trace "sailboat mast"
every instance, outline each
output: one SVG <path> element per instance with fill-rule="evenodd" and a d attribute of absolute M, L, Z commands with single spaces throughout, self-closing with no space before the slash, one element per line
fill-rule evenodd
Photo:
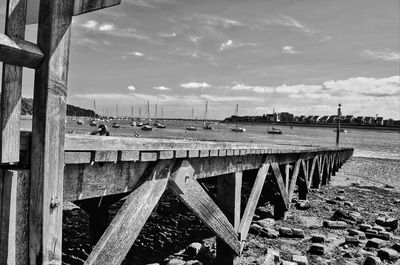
<path fill-rule="evenodd" d="M 131 118 L 133 118 L 133 105 L 131 105 Z"/>
<path fill-rule="evenodd" d="M 157 113 L 158 115 L 157 110 L 157 103 L 155 106 L 155 112 L 154 116 L 155 114 L 154 119 L 157 120 Z"/>
<path fill-rule="evenodd" d="M 141 118 L 141 106 L 139 109 L 139 121 Z"/>
<path fill-rule="evenodd" d="M 149 102 L 148 100 L 147 105 L 148 119 L 149 124 L 150 122 L 150 107 Z"/>
<path fill-rule="evenodd" d="M 237 123 L 238 117 L 238 105 L 237 103 L 235 113 L 236 119 L 235 117 L 236 123 L 236 127 L 238 127 Z"/>
<path fill-rule="evenodd" d="M 116 104 L 116 116 L 118 119 L 118 104 Z"/>

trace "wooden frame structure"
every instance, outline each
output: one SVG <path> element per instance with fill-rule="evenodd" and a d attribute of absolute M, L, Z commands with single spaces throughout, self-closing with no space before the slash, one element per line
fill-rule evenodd
<path fill-rule="evenodd" d="M 289 204 L 297 188 L 299 199 L 305 199 L 310 188 L 327 184 L 340 167 L 354 153 L 352 148 L 292 148 L 250 144 L 217 142 L 159 140 L 65 135 L 66 102 L 70 36 L 72 16 L 119 4 L 120 0 L 7 0 L 6 33 L 0 35 L 0 60 L 4 63 L 1 95 L 0 180 L 0 264 L 61 264 L 62 214 L 63 202 L 73 201 L 90 214 L 91 234 L 95 247 L 84 264 L 120 264 L 165 190 L 170 189 L 218 238 L 217 257 L 219 264 L 234 264 L 235 258 L 242 251 L 257 204 L 266 184 L 273 190 L 274 213 L 276 218 L 282 218 L 289 209 Z M 35 68 L 32 132 L 19 132 L 22 79 L 22 67 Z M 249 199 L 242 215 L 240 209 L 243 171 L 257 171 Z M 211 177 L 218 178 L 218 192 L 216 201 L 205 191 L 199 181 Z M 38 22 L 37 44 L 24 41 L 25 24 Z M 127 199 L 109 226 L 105 217 L 110 205 L 123 197 Z"/>

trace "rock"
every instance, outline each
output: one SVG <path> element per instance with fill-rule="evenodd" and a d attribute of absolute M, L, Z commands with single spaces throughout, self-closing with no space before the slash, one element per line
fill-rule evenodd
<path fill-rule="evenodd" d="M 174 258 L 174 259 L 169 260 L 167 264 L 168 265 L 185 265 L 186 262 L 182 260 Z"/>
<path fill-rule="evenodd" d="M 400 204 L 400 199 L 397 199 L 392 203 L 396 204 Z"/>
<path fill-rule="evenodd" d="M 258 235 L 262 232 L 263 229 L 264 228 L 257 224 L 252 224 L 250 227 L 249 232 L 253 234 Z"/>
<path fill-rule="evenodd" d="M 262 236 L 267 238 L 274 239 L 279 237 L 279 232 L 277 230 L 269 228 L 263 228 L 260 234 Z"/>
<path fill-rule="evenodd" d="M 378 257 L 380 257 L 382 261 L 383 260 L 393 261 L 397 259 L 398 259 L 399 255 L 398 252 L 392 249 L 388 248 L 382 248 L 378 250 Z"/>
<path fill-rule="evenodd" d="M 296 264 L 298 263 L 289 261 L 283 260 L 282 261 L 280 264 L 283 265 L 298 265 Z"/>
<path fill-rule="evenodd" d="M 262 219 L 269 218 L 273 217 L 269 208 L 264 206 L 261 206 L 257 208 L 255 213 Z"/>
<path fill-rule="evenodd" d="M 396 243 L 392 246 L 392 250 L 393 249 L 400 253 L 400 243 Z"/>
<path fill-rule="evenodd" d="M 390 240 L 391 236 L 391 233 L 385 231 L 383 232 L 379 232 L 375 230 L 370 229 L 366 231 L 365 234 L 367 238 L 378 238 L 384 240 Z"/>
<path fill-rule="evenodd" d="M 326 203 L 335 205 L 336 204 L 338 203 L 334 200 L 332 200 L 328 199 L 327 201 L 326 199 Z"/>
<path fill-rule="evenodd" d="M 363 231 L 367 231 L 368 229 L 372 229 L 372 226 L 368 224 L 360 224 L 359 227 L 360 230 Z"/>
<path fill-rule="evenodd" d="M 297 255 L 293 255 L 292 257 L 292 261 L 298 264 L 299 265 L 308 265 L 308 260 L 306 256 Z"/>
<path fill-rule="evenodd" d="M 351 245 L 358 245 L 360 242 L 359 237 L 358 235 L 354 235 L 352 236 L 346 236 L 345 239 L 345 243 Z"/>
<path fill-rule="evenodd" d="M 358 236 L 360 240 L 362 240 L 366 239 L 366 237 L 365 233 L 359 230 L 353 229 L 349 229 L 348 231 L 349 235 L 353 236 L 356 235 Z"/>
<path fill-rule="evenodd" d="M 259 220 L 255 223 L 261 226 L 262 227 L 266 228 L 270 228 L 275 224 L 275 220 L 271 218 L 267 218 Z"/>
<path fill-rule="evenodd" d="M 196 242 L 192 243 L 186 248 L 185 254 L 186 254 L 191 257 L 195 257 L 199 254 L 203 247 L 204 246 L 200 243 Z"/>
<path fill-rule="evenodd" d="M 338 196 L 334 199 L 337 201 L 345 201 L 345 197 L 343 196 Z"/>
<path fill-rule="evenodd" d="M 338 190 L 338 193 L 342 193 L 346 192 L 342 189 Z"/>
<path fill-rule="evenodd" d="M 346 222 L 340 221 L 332 221 L 327 220 L 323 221 L 323 226 L 328 228 L 335 229 L 346 229 L 348 226 Z"/>
<path fill-rule="evenodd" d="M 299 210 L 308 210 L 311 206 L 308 200 L 304 200 L 306 201 L 300 201 L 295 204 L 295 207 Z"/>
<path fill-rule="evenodd" d="M 371 239 L 367 242 L 366 247 L 377 248 L 381 248 L 385 246 L 386 246 L 386 242 L 385 241 L 378 238 L 373 238 Z"/>
<path fill-rule="evenodd" d="M 326 238 L 325 237 L 324 235 L 318 234 L 314 234 L 313 236 L 312 234 L 311 241 L 314 243 L 325 243 Z"/>
<path fill-rule="evenodd" d="M 351 202 L 349 201 L 345 201 L 344 200 L 343 205 L 348 207 L 352 207 L 355 205 Z"/>
<path fill-rule="evenodd" d="M 385 228 L 381 226 L 376 225 L 371 228 L 371 229 L 376 231 L 381 232 L 385 231 Z"/>
<path fill-rule="evenodd" d="M 353 224 L 360 223 L 363 221 L 361 214 L 355 211 L 348 211 L 340 209 L 338 209 L 333 215 L 331 219 L 334 220 L 338 221 L 342 221 Z"/>
<path fill-rule="evenodd" d="M 380 226 L 389 228 L 391 230 L 396 230 L 398 227 L 398 220 L 394 218 L 389 217 L 385 215 L 380 215 L 375 219 L 376 224 L 380 225 Z"/>
<path fill-rule="evenodd" d="M 305 236 L 304 231 L 302 229 L 298 229 L 294 228 L 292 230 L 293 237 L 298 238 L 304 238 Z"/>
<path fill-rule="evenodd" d="M 311 246 L 309 250 L 310 254 L 320 255 L 324 255 L 326 252 L 326 246 L 321 244 L 315 244 L 311 245 Z"/>
<path fill-rule="evenodd" d="M 365 260 L 363 264 L 364 265 L 379 265 L 381 264 L 381 260 L 378 257 L 374 256 L 368 256 Z"/>
<path fill-rule="evenodd" d="M 267 252 L 267 256 L 266 254 L 265 259 L 262 264 L 263 265 L 274 265 L 279 262 L 280 262 L 280 258 L 279 251 L 274 250 L 272 249 L 268 249 Z"/>
<path fill-rule="evenodd" d="M 185 265 L 202 265 L 202 263 L 200 261 L 196 260 L 189 260 L 191 261 L 186 261 Z"/>
<path fill-rule="evenodd" d="M 285 227 L 280 227 L 279 230 L 279 235 L 282 237 L 291 237 L 293 236 L 293 232 L 291 228 Z"/>

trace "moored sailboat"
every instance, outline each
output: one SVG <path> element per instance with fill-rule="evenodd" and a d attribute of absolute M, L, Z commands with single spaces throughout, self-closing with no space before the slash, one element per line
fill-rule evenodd
<path fill-rule="evenodd" d="M 209 123 L 207 119 L 208 119 L 208 101 L 206 101 L 206 106 L 204 115 L 203 120 L 203 129 L 208 130 L 212 130 L 214 129 L 210 123 Z"/>
<path fill-rule="evenodd" d="M 236 122 L 236 126 L 233 128 L 230 129 L 234 132 L 246 132 L 246 129 L 243 127 L 239 127 L 237 123 L 238 111 L 238 105 L 237 103 L 234 115 L 233 114 L 232 118 L 235 117 Z"/>
<path fill-rule="evenodd" d="M 153 127 L 150 124 L 151 119 L 150 118 L 150 109 L 149 102 L 148 100 L 147 105 L 148 119 L 148 123 L 143 125 L 141 128 L 142 130 L 147 131 L 152 131 Z"/>
<path fill-rule="evenodd" d="M 184 128 L 188 131 L 196 131 L 197 129 L 198 128 L 193 125 L 189 125 L 191 126 L 187 126 Z M 194 108 L 192 108 L 192 120 L 194 120 Z"/>

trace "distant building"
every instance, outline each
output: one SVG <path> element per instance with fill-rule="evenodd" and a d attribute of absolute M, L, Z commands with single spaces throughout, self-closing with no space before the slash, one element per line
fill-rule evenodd
<path fill-rule="evenodd" d="M 278 114 L 280 122 L 291 122 L 295 121 L 294 116 L 293 114 L 286 112 L 282 112 Z"/>
<path fill-rule="evenodd" d="M 364 119 L 364 123 L 362 124 L 372 125 L 370 124 L 375 124 L 375 119 L 372 117 L 365 117 Z"/>
<path fill-rule="evenodd" d="M 327 118 L 327 123 L 335 123 L 336 121 L 336 115 L 332 115 L 330 116 L 329 116 L 328 120 Z"/>
<path fill-rule="evenodd" d="M 353 124 L 361 125 L 364 124 L 364 117 L 362 116 L 357 116 L 357 118 L 353 119 Z"/>
<path fill-rule="evenodd" d="M 329 117 L 330 116 L 323 116 L 320 120 L 319 118 L 319 122 L 322 123 L 327 123 L 327 121 Z"/>
<path fill-rule="evenodd" d="M 349 124 L 352 123 L 353 118 L 354 119 L 353 115 L 346 115 L 344 118 L 343 123 Z"/>

